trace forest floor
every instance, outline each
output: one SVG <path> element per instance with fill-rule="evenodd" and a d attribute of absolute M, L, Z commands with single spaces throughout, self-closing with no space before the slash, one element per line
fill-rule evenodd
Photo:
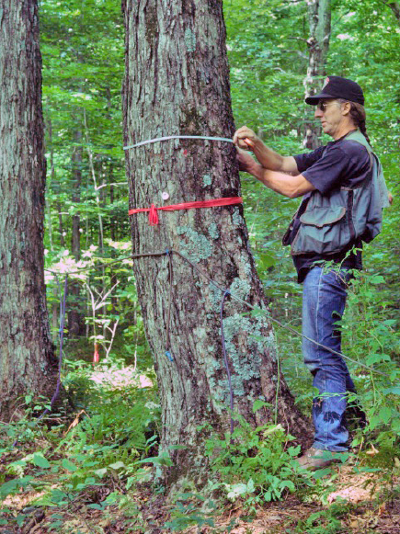
<path fill-rule="evenodd" d="M 283 501 L 270 503 L 257 507 L 251 515 L 239 500 L 206 514 L 192 507 L 187 501 L 178 516 L 185 519 L 187 526 L 192 520 L 193 526 L 179 528 L 179 523 L 171 521 L 177 509 L 176 504 L 168 501 L 162 494 L 156 495 L 149 485 L 127 492 L 129 505 L 111 505 L 101 509 L 92 509 L 89 503 L 101 503 L 115 488 L 115 483 L 99 487 L 87 487 L 67 506 L 35 506 L 34 502 L 40 496 L 39 492 L 22 492 L 6 498 L 2 503 L 8 513 L 1 515 L 10 519 L 9 524 L 0 527 L 0 534 L 47 534 L 56 532 L 69 534 L 122 533 L 157 534 L 167 532 L 181 532 L 187 534 L 210 534 L 214 533 L 249 534 L 400 534 L 400 495 L 394 489 L 400 482 L 397 477 L 382 479 L 382 473 L 356 473 L 353 466 L 343 465 L 332 470 L 334 481 L 333 492 L 325 491 L 323 499 L 316 494 L 300 498 L 296 494 L 288 495 Z M 48 473 L 46 483 L 57 485 L 57 475 Z M 14 524 L 17 516 L 21 517 L 20 526 Z"/>
<path fill-rule="evenodd" d="M 133 397 L 153 385 L 148 377 L 140 375 L 133 381 L 135 389 L 126 394 L 125 389 L 133 379 L 126 371 L 116 374 L 122 389 L 113 389 L 109 398 L 112 403 L 100 418 L 102 404 L 98 402 L 98 413 L 89 418 L 83 409 L 59 418 L 56 426 L 42 427 L 27 419 L 15 422 L 15 434 L 3 434 L 0 440 L 0 496 L 3 500 L 0 512 L 0 534 L 104 534 L 123 533 L 154 534 L 176 532 L 193 534 L 400 534 L 400 465 L 398 450 L 379 451 L 373 446 L 351 456 L 346 463 L 333 466 L 296 492 L 283 494 L 280 501 L 261 504 L 262 498 L 249 502 L 239 496 L 231 503 L 220 488 L 207 497 L 189 491 L 166 497 L 164 488 L 147 482 L 128 482 L 139 469 L 131 448 L 125 449 L 126 437 L 137 429 L 129 426 L 147 404 L 148 398 Z M 104 383 L 104 373 L 91 372 L 91 383 Z M 152 465 L 145 460 L 138 463 L 150 474 Z M 144 458 L 157 453 L 149 448 Z M 105 431 L 108 424 L 113 431 L 108 435 Z M 121 442 L 119 448 L 115 448 L 117 436 Z M 251 498 L 258 498 L 255 490 Z M 89 429 L 93 440 L 89 441 Z"/>
<path fill-rule="evenodd" d="M 400 496 L 388 498 L 389 493 L 384 497 L 385 489 L 382 485 L 378 486 L 377 476 L 354 475 L 351 468 L 343 468 L 339 474 L 336 483 L 338 489 L 328 496 L 328 502 L 324 505 L 316 499 L 307 503 L 293 495 L 280 502 L 270 503 L 258 508 L 254 514 L 249 516 L 240 503 L 215 513 L 213 517 L 214 526 L 197 526 L 178 531 L 187 534 L 210 534 L 214 533 L 249 534 L 366 534 L 400 534 Z M 161 526 L 170 516 L 170 507 L 160 505 L 160 500 L 150 498 L 150 503 L 143 507 L 143 516 L 147 524 L 147 530 L 140 531 L 144 534 L 157 534 L 171 531 Z M 382 498 L 378 498 L 378 493 L 383 491 Z"/>

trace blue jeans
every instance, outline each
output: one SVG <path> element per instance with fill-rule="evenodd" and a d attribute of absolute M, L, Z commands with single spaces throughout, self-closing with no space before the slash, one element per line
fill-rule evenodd
<path fill-rule="evenodd" d="M 355 392 L 355 387 L 345 362 L 341 356 L 334 354 L 303 337 L 303 348 L 304 362 L 313 375 L 313 386 L 319 390 L 319 396 L 314 399 L 312 412 L 315 431 L 313 448 L 334 451 L 347 451 L 347 442 L 349 435 L 345 425 L 346 391 Z M 345 269 L 338 271 L 325 269 L 319 266 L 314 266 L 305 277 L 303 288 L 303 316 L 302 329 L 303 335 L 341 353 L 341 338 L 340 331 L 335 323 L 341 318 L 345 307 L 347 292 L 347 284 L 352 275 Z"/>

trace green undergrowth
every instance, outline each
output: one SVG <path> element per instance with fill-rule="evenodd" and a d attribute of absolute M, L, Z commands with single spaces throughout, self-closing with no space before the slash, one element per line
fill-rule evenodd
<path fill-rule="evenodd" d="M 325 509 L 317 511 L 311 514 L 305 519 L 299 520 L 294 528 L 286 531 L 289 534 L 302 534 L 306 532 L 309 534 L 344 534 L 344 525 L 342 521 L 355 507 L 347 503 L 343 502 L 341 503 L 336 503 Z"/>
<path fill-rule="evenodd" d="M 48 420 L 39 425 L 26 418 L 1 429 L 1 451 L 5 459 L 1 473 L 0 497 L 5 500 L 0 526 L 17 529 L 28 523 L 33 510 L 46 510 L 46 532 L 79 532 L 65 525 L 65 514 L 76 513 L 95 532 L 109 532 L 98 527 L 89 514 L 98 512 L 112 524 L 118 518 L 123 521 L 125 532 L 150 532 L 154 521 L 143 517 L 141 510 L 145 500 L 153 501 L 166 490 L 156 482 L 150 467 L 161 469 L 172 464 L 167 451 L 158 452 L 156 437 L 159 431 L 158 408 L 154 391 L 132 389 L 122 391 L 103 391 L 85 411 L 79 410 L 72 421 L 56 423 Z M 327 495 L 335 490 L 338 479 L 337 469 L 324 469 L 311 474 L 300 473 L 296 459 L 299 449 L 280 425 L 264 425 L 254 429 L 241 417 L 234 415 L 236 425 L 233 435 L 212 435 L 206 443 L 205 455 L 211 465 L 207 484 L 200 490 L 189 482 L 165 502 L 164 516 L 168 517 L 161 525 L 164 532 L 182 532 L 191 527 L 208 528 L 207 532 L 222 533 L 230 532 L 240 521 L 252 522 L 260 510 L 274 501 L 284 501 L 295 495 L 297 503 L 322 503 L 325 507 L 306 519 L 293 523 L 289 534 L 299 533 L 306 527 L 314 534 L 325 532 L 340 532 L 341 519 L 349 505 L 328 506 Z M 391 448 L 371 456 L 359 454 L 356 472 L 377 473 L 386 482 L 387 494 L 384 499 L 390 499 L 396 487 L 390 488 L 390 477 L 399 470 L 399 462 Z M 218 526 L 224 510 L 242 509 L 240 517 L 224 523 L 223 527 Z M 16 429 L 19 433 L 18 447 L 12 447 Z M 259 402 L 254 405 L 255 410 L 262 408 L 263 403 Z M 18 500 L 25 501 L 25 506 L 18 506 Z"/>
<path fill-rule="evenodd" d="M 396 294 L 391 291 L 383 276 L 379 274 L 355 273 L 355 279 L 349 292 L 348 305 L 345 318 L 342 322 L 342 329 L 345 342 L 344 351 L 351 356 L 352 360 L 349 364 L 357 388 L 359 399 L 366 411 L 369 423 L 363 434 L 354 444 L 361 445 L 365 439 L 387 449 L 398 449 L 400 445 L 400 340 L 398 311 L 396 301 Z"/>
<path fill-rule="evenodd" d="M 0 453 L 3 459 L 0 471 L 0 497 L 3 503 L 0 526 L 18 529 L 29 522 L 33 509 L 42 509 L 55 512 L 49 514 L 48 531 L 68 532 L 61 529 L 63 513 L 80 510 L 83 505 L 87 512 L 104 509 L 114 505 L 135 481 L 135 474 L 142 465 L 143 459 L 157 452 L 159 428 L 159 407 L 156 387 L 140 388 L 138 380 L 119 388 L 111 387 L 107 382 L 95 383 L 94 378 L 108 376 L 110 368 L 116 368 L 116 362 L 95 368 L 85 362 L 69 361 L 64 383 L 75 395 L 76 407 L 73 414 L 61 413 L 46 414 L 41 421 L 31 415 L 41 413 L 48 403 L 42 399 L 35 402 L 28 396 L 20 401 L 26 406 L 25 415 L 7 425 L 0 424 Z"/>
<path fill-rule="evenodd" d="M 243 507 L 254 512 L 257 505 L 272 501 L 281 500 L 289 493 L 293 493 L 307 487 L 307 478 L 301 475 L 298 463 L 295 459 L 300 453 L 300 447 L 293 444 L 294 437 L 287 434 L 281 425 L 274 425 L 268 424 L 254 428 L 241 416 L 236 415 L 237 424 L 232 436 L 228 432 L 222 439 L 215 436 L 206 442 L 206 454 L 209 458 L 212 471 L 221 480 L 221 488 L 229 501 L 235 502 L 239 497 L 243 502 Z M 258 400 L 255 404 L 255 409 L 259 409 L 266 404 Z"/>
<path fill-rule="evenodd" d="M 390 281 L 379 273 L 369 272 L 355 272 L 353 280 L 348 289 L 348 297 L 344 318 L 337 324 L 342 333 L 342 351 L 357 390 L 357 394 L 349 394 L 349 404 L 358 403 L 366 413 L 368 425 L 353 435 L 353 447 L 367 448 L 371 443 L 386 450 L 392 449 L 393 454 L 397 454 L 400 446 L 400 389 L 399 385 L 400 371 L 400 321 L 398 315 L 398 294 L 391 286 Z M 303 412 L 310 413 L 313 397 L 317 394 L 311 386 L 312 378 L 302 362 L 301 347 L 301 336 L 297 337 L 281 328 L 277 327 L 278 355 L 285 378 L 296 397 L 296 401 Z M 290 314 L 287 319 L 278 317 L 284 322 L 294 326 L 300 325 L 300 319 Z"/>
<path fill-rule="evenodd" d="M 89 514 L 100 513 L 113 525 L 117 519 L 123 523 L 125 532 L 144 532 L 144 525 L 152 525 L 142 512 L 144 492 L 149 503 L 167 491 L 158 482 L 159 476 L 172 462 L 167 451 L 159 451 L 160 411 L 154 373 L 147 358 L 142 358 L 142 369 L 137 369 L 129 349 L 127 354 L 128 363 L 111 355 L 107 362 L 95 367 L 80 357 L 86 348 L 76 345 L 77 355 L 66 360 L 63 383 L 73 397 L 74 413 L 61 412 L 44 415 L 43 420 L 36 419 L 48 405 L 47 399 L 34 399 L 28 395 L 21 402 L 20 414 L 9 425 L 0 425 L 0 498 L 4 501 L 0 525 L 16 532 L 29 523 L 33 510 L 46 510 L 46 532 L 77 532 L 76 526 L 66 527 L 64 513 L 75 513 L 90 525 L 97 523 Z M 300 473 L 295 458 L 301 451 L 279 423 L 253 428 L 242 418 L 234 414 L 235 428 L 233 435 L 211 434 L 205 446 L 204 455 L 210 466 L 208 482 L 201 490 L 192 483 L 169 496 L 161 523 L 165 532 L 182 532 L 191 526 L 211 532 L 230 532 L 238 521 L 234 520 L 220 528 L 217 523 L 225 510 L 241 508 L 243 517 L 251 523 L 258 512 L 276 501 L 285 501 L 295 498 L 297 503 L 317 503 L 320 508 L 304 519 L 297 519 L 286 532 L 293 534 L 305 531 L 315 534 L 325 532 L 340 533 L 348 503 L 329 505 L 328 496 L 336 489 L 340 478 L 337 469 L 324 469 L 311 474 Z M 352 431 L 353 452 L 349 459 L 354 475 L 372 474 L 376 487 L 386 488 L 379 498 L 388 503 L 397 493 L 396 475 L 400 467 L 399 361 L 400 351 L 397 310 L 397 295 L 388 289 L 388 284 L 380 274 L 364 273 L 356 276 L 349 290 L 347 311 L 342 321 L 343 350 L 350 358 L 348 364 L 359 394 L 348 400 L 360 402 L 367 414 L 368 426 Z M 282 370 L 303 411 L 309 411 L 314 393 L 310 378 L 301 361 L 299 341 L 278 330 L 278 355 Z M 122 347 L 127 338 L 126 332 L 123 340 L 115 338 L 115 348 Z M 136 342 L 131 346 L 132 354 L 141 354 Z M 296 322 L 290 309 L 286 322 Z M 254 411 L 263 408 L 263 402 L 256 401 Z M 128 382 L 124 381 L 132 368 L 134 372 Z M 98 525 L 93 532 L 107 532 Z"/>

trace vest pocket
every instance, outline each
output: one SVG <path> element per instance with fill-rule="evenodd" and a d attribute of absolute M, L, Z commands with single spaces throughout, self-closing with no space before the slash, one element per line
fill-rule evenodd
<path fill-rule="evenodd" d="M 328 207 L 315 207 L 305 211 L 300 217 L 300 227 L 292 242 L 292 254 L 297 255 L 310 253 L 321 254 L 331 254 L 342 251 L 344 246 L 351 241 L 351 236 L 349 227 L 346 216 L 346 208 L 342 206 L 330 206 Z"/>
<path fill-rule="evenodd" d="M 327 207 L 313 208 L 303 214 L 300 218 L 301 223 L 319 228 L 336 223 L 343 218 L 346 213 L 346 208 L 341 206 L 337 206 L 333 207 Z"/>

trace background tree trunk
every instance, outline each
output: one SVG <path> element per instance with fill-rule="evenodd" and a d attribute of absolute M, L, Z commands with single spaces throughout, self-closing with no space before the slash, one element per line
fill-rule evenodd
<path fill-rule="evenodd" d="M 43 123 L 41 103 L 41 59 L 39 49 L 37 0 L 3 0 L 0 15 L 0 132 L 1 140 L 0 163 L 0 374 L 0 414 L 2 419 L 8 419 L 19 396 L 30 391 L 47 395 L 54 389 L 54 357 L 50 337 L 45 297 L 43 235 L 45 172 L 45 164 L 43 142 Z"/>
<path fill-rule="evenodd" d="M 322 77 L 326 76 L 326 60 L 328 53 L 331 28 L 331 0 L 309 0 L 307 3 L 308 16 L 310 32 L 310 36 L 307 42 L 309 49 L 309 61 L 307 71 L 307 75 L 304 81 L 305 91 L 305 97 L 311 96 L 317 93 L 321 88 Z M 310 149 L 314 149 L 320 146 L 319 138 L 322 132 L 321 126 L 314 121 L 305 122 L 305 131 L 304 146 Z"/>
<path fill-rule="evenodd" d="M 72 217 L 71 251 L 77 263 L 81 258 L 81 246 L 80 242 L 81 236 L 81 220 L 79 208 L 81 201 L 82 171 L 82 132 L 79 126 L 80 114 L 77 114 L 76 118 L 77 122 L 77 128 L 74 132 L 74 147 L 71 156 L 72 188 L 72 202 L 74 202 L 76 211 Z M 85 327 L 84 318 L 82 311 L 81 287 L 79 283 L 75 281 L 69 281 L 69 296 L 68 329 L 70 338 L 78 338 L 85 334 Z"/>
<path fill-rule="evenodd" d="M 385 2 L 392 11 L 399 25 L 400 25 L 400 6 L 399 2 Z"/>
<path fill-rule="evenodd" d="M 123 92 L 123 108 L 126 145 L 154 137 L 178 134 L 232 137 L 234 132 L 225 44 L 225 32 L 221 0 L 125 0 L 123 6 L 126 34 L 126 74 Z M 207 432 L 200 432 L 198 426 L 207 424 L 216 429 L 228 429 L 229 388 L 221 347 L 219 312 L 222 293 L 175 255 L 173 259 L 173 276 L 170 336 L 170 347 L 174 360 L 170 362 L 164 353 L 169 347 L 167 336 L 170 266 L 168 257 L 135 260 L 134 268 L 147 336 L 154 355 L 162 406 L 162 448 L 184 443 L 186 449 L 173 452 L 174 466 L 169 473 L 169 483 L 189 470 L 192 478 L 197 470 L 201 470 L 198 453 Z M 170 248 L 180 251 L 220 285 L 255 306 L 265 306 L 263 292 L 250 251 L 242 207 L 229 207 L 159 213 L 160 225 L 155 228 L 148 225 L 146 213 L 132 216 L 131 223 L 134 253 L 146 253 Z M 162 205 L 162 191 L 169 194 L 168 204 L 241 195 L 235 147 L 227 143 L 191 141 L 173 141 L 129 150 L 126 155 L 131 207 L 149 207 L 152 203 Z M 255 424 L 257 419 L 273 421 L 275 408 L 278 421 L 296 435 L 306 433 L 305 421 L 294 406 L 292 397 L 278 369 L 274 337 L 270 324 L 262 317 L 249 318 L 247 307 L 229 299 L 225 307 L 224 329 L 235 400 L 234 408 Z M 252 405 L 259 397 L 272 404 L 273 408 L 253 414 Z"/>

